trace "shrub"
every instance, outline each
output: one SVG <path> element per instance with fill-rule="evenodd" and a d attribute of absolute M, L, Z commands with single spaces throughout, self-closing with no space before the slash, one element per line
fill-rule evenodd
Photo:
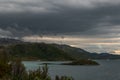
<path fill-rule="evenodd" d="M 0 63 L 0 80 L 52 80 L 50 76 L 48 74 L 48 69 L 47 65 L 43 66 L 44 67 L 39 67 L 37 70 L 33 71 L 29 71 L 27 72 L 23 64 L 22 64 L 20 59 L 16 59 L 18 60 L 9 61 L 8 63 Z M 73 80 L 73 78 L 67 77 L 65 76 L 61 76 L 63 77 L 56 76 L 55 80 Z"/>
<path fill-rule="evenodd" d="M 29 71 L 29 79 L 27 80 L 51 80 L 51 79 L 48 75 L 48 68 L 46 64 L 45 66 L 41 68 L 39 67 L 37 70 L 33 71 Z"/>
<path fill-rule="evenodd" d="M 60 76 L 62 77 L 56 76 L 55 80 L 73 80 L 73 78 L 72 77 Z"/>

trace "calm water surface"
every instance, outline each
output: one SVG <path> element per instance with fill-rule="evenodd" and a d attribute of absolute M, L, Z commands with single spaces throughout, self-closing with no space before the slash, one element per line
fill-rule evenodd
<path fill-rule="evenodd" d="M 49 69 L 49 75 L 53 77 L 56 75 L 60 75 L 62 76 L 66 75 L 67 76 L 71 76 L 76 80 L 120 80 L 120 60 L 97 60 L 98 63 L 100 63 L 100 66 L 74 66 L 62 65 L 58 65 L 59 63 L 63 63 L 61 62 L 48 62 L 32 61 L 25 61 L 23 62 L 25 65 L 28 71 L 29 70 L 34 70 L 38 68 L 40 66 L 44 66 L 40 64 L 43 63 L 54 63 L 57 65 L 48 65 Z"/>

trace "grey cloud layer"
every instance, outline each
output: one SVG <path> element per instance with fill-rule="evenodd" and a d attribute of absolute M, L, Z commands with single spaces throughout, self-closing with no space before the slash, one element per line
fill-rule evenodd
<path fill-rule="evenodd" d="M 42 12 L 46 11 L 44 12 L 48 11 L 53 8 L 60 6 L 69 7 L 74 8 L 72 7 L 77 8 L 91 8 L 99 6 L 105 6 L 106 4 L 109 5 L 119 5 L 120 1 L 118 0 L 113 0 L 115 1 L 111 0 L 33 0 L 35 1 L 31 0 L 0 0 L 0 12 L 24 12 L 29 11 L 38 12 Z"/>
<path fill-rule="evenodd" d="M 63 34 L 71 35 L 90 36 L 95 36 L 95 37 L 99 35 L 99 36 L 104 35 L 112 37 L 116 37 L 116 35 L 119 36 L 120 28 L 120 12 L 119 7 L 120 9 L 119 3 L 120 5 L 120 0 L 83 0 L 38 0 L 0 0 L 0 28 L 4 30 L 9 31 L 14 35 L 12 36 L 22 36 L 34 34 Z"/>

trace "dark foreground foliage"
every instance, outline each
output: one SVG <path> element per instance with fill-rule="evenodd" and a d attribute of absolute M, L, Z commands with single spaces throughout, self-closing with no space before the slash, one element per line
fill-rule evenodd
<path fill-rule="evenodd" d="M 37 69 L 38 70 L 32 71 L 26 71 L 25 67 L 24 66 L 21 62 L 22 61 L 18 59 L 19 60 L 6 61 L 5 63 L 4 60 L 0 60 L 0 80 L 52 80 L 52 79 L 48 74 L 48 69 L 47 65 L 44 66 Z M 72 80 L 74 79 L 70 77 L 62 76 L 62 77 L 56 76 L 54 80 Z"/>
<path fill-rule="evenodd" d="M 18 60 L 14 62 L 11 62 L 11 63 L 7 65 L 8 64 L 2 65 L 0 63 L 0 80 L 52 80 L 50 76 L 48 74 L 48 69 L 47 65 L 46 65 L 42 67 L 37 69 L 38 70 L 32 71 L 28 71 L 28 73 L 25 69 L 24 65 Z M 55 80 L 72 80 L 74 79 L 70 77 L 62 76 L 62 77 L 56 76 Z"/>

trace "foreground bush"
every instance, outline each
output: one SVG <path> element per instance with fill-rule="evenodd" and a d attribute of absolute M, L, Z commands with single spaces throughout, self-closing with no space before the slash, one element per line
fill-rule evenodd
<path fill-rule="evenodd" d="M 47 65 L 44 66 L 37 69 L 38 70 L 32 71 L 26 71 L 25 67 L 24 66 L 21 62 L 21 59 L 13 60 L 14 58 L 11 57 L 5 50 L 0 48 L 0 80 L 52 80 L 50 76 L 48 74 L 48 69 Z M 60 76 L 56 76 L 55 80 L 72 80 L 74 79 L 65 76 L 59 77 Z"/>
<path fill-rule="evenodd" d="M 56 76 L 55 80 L 73 80 L 73 78 L 71 77 L 61 76 L 63 77 Z"/>
<path fill-rule="evenodd" d="M 36 69 L 38 70 L 33 71 L 29 71 L 28 80 L 51 80 L 51 79 L 48 75 L 48 68 L 46 64 L 44 67 L 40 68 Z"/>
<path fill-rule="evenodd" d="M 48 69 L 47 65 L 46 65 L 42 67 L 37 69 L 38 70 L 33 71 L 29 71 L 27 72 L 24 66 L 21 62 L 20 60 L 15 60 L 10 62 L 7 64 L 2 65 L 4 64 L 0 64 L 0 80 L 52 80 L 50 76 L 48 74 Z M 72 80 L 74 79 L 65 76 L 59 77 L 60 76 L 56 76 L 55 80 Z"/>

